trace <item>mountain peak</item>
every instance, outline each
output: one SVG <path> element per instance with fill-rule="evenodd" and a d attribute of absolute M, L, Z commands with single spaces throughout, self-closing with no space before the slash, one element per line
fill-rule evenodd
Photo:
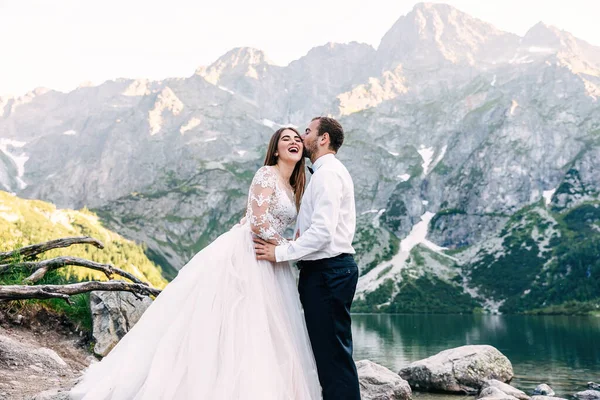
<path fill-rule="evenodd" d="M 535 25 L 529 29 L 523 38 L 521 47 L 542 48 L 555 51 L 564 50 L 573 50 L 583 42 L 577 39 L 573 35 L 568 32 L 540 21 Z"/>
<path fill-rule="evenodd" d="M 264 51 L 255 48 L 247 47 L 238 47 L 229 51 L 208 67 L 201 67 L 196 70 L 196 75 L 200 75 L 213 84 L 217 84 L 224 75 L 243 75 L 252 77 L 256 79 L 260 76 L 260 71 L 264 71 L 268 66 L 276 65 L 269 60 Z"/>
<path fill-rule="evenodd" d="M 528 30 L 523 38 L 526 40 L 529 38 L 542 38 L 546 41 L 551 40 L 560 40 L 561 36 L 569 35 L 568 32 L 563 31 L 553 26 L 540 21 Z"/>
<path fill-rule="evenodd" d="M 233 68 L 239 65 L 248 65 L 246 66 L 265 64 L 273 64 L 266 55 L 264 51 L 250 47 L 238 47 L 229 51 L 219 58 L 213 65 L 220 63 L 225 63 L 229 65 Z"/>
<path fill-rule="evenodd" d="M 447 13 L 455 11 L 461 12 L 454 7 L 448 4 L 443 3 L 421 2 L 416 4 L 415 4 L 412 11 L 431 12 L 437 12 Z"/>
<path fill-rule="evenodd" d="M 557 54 L 562 61 L 570 66 L 571 70 L 593 75 L 598 75 L 600 67 L 600 48 L 592 45 L 574 36 L 569 32 L 543 22 L 539 22 L 527 31 L 521 43 L 520 48 L 520 52 L 539 53 L 542 57 L 551 54 Z"/>
<path fill-rule="evenodd" d="M 378 50 L 380 59 L 383 59 L 383 68 L 393 68 L 395 64 L 407 62 L 418 64 L 461 63 L 472 64 L 478 60 L 487 59 L 493 60 L 503 58 L 507 45 L 518 42 L 517 36 L 497 29 L 492 25 L 471 16 L 447 4 L 435 3 L 418 3 L 407 15 L 400 17 L 383 38 Z"/>
<path fill-rule="evenodd" d="M 302 59 L 318 57 L 329 57 L 340 56 L 341 54 L 354 53 L 371 53 L 375 51 L 372 46 L 368 44 L 351 41 L 353 42 L 345 43 L 329 42 L 321 46 L 313 47 L 306 55 L 295 61 L 292 63 L 296 63 Z"/>

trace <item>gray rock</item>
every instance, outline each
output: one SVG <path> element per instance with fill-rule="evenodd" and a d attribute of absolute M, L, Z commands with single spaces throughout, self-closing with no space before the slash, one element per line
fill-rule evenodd
<path fill-rule="evenodd" d="M 568 400 L 563 398 L 553 396 L 535 395 L 531 397 L 531 400 Z"/>
<path fill-rule="evenodd" d="M 96 342 L 94 349 L 95 353 L 101 356 L 106 356 L 125 334 L 132 328 L 152 302 L 150 298 L 144 297 L 140 300 L 132 294 L 128 292 L 114 292 L 96 291 L 91 293 L 90 299 L 93 322 L 93 336 Z"/>
<path fill-rule="evenodd" d="M 517 398 L 508 394 L 504 392 L 498 388 L 493 386 L 489 386 L 483 389 L 482 389 L 477 399 L 482 400 L 480 399 L 491 400 L 518 400 Z"/>
<path fill-rule="evenodd" d="M 539 384 L 534 390 L 532 394 L 535 396 L 535 395 L 548 396 L 554 396 L 555 394 L 554 390 L 548 385 L 546 384 Z"/>
<path fill-rule="evenodd" d="M 41 356 L 45 356 L 51 359 L 57 364 L 63 367 L 67 367 L 67 365 L 65 361 L 53 350 L 46 348 L 42 347 L 42 348 L 37 349 L 36 348 L 35 353 L 41 355 Z"/>
<path fill-rule="evenodd" d="M 403 379 L 395 373 L 384 367 L 368 360 L 361 360 L 356 363 L 360 383 L 361 399 L 366 400 L 406 400 L 411 398 L 412 392 L 409 384 Z"/>
<path fill-rule="evenodd" d="M 482 390 L 483 390 L 489 387 L 494 387 L 500 390 L 506 394 L 510 396 L 516 397 L 517 399 L 524 400 L 530 400 L 530 397 L 524 392 L 506 383 L 493 379 L 491 380 L 486 380 L 482 386 Z"/>
<path fill-rule="evenodd" d="M 514 375 L 511 363 L 503 354 L 493 347 L 488 345 L 470 345 L 446 350 L 426 359 L 415 362 L 402 369 L 399 374 L 402 378 L 408 381 L 413 390 L 432 391 L 438 391 L 474 394 L 478 392 L 486 380 L 494 379 L 505 382 L 510 381 Z"/>
<path fill-rule="evenodd" d="M 588 382 L 587 386 L 588 386 L 589 389 L 594 390 L 600 391 L 600 384 L 599 384 L 592 382 Z"/>
<path fill-rule="evenodd" d="M 69 392 L 61 391 L 58 389 L 50 389 L 37 394 L 29 399 L 30 400 L 70 400 L 68 393 Z"/>
<path fill-rule="evenodd" d="M 55 370 L 60 371 L 68 369 L 68 366 L 62 358 L 53 350 L 46 348 L 36 348 L 32 349 L 31 346 L 27 346 L 9 337 L 0 335 L 0 361 L 8 365 L 12 364 L 16 366 L 25 365 L 31 365 L 44 370 Z"/>
<path fill-rule="evenodd" d="M 494 234 L 499 226 L 506 222 L 509 218 L 500 216 L 478 215 L 446 214 L 438 217 L 430 224 L 428 238 L 435 243 L 444 247 L 460 247 L 472 245 L 488 238 Z M 478 227 L 474 231 L 472 227 Z"/>
<path fill-rule="evenodd" d="M 578 399 L 579 400 L 600 400 L 600 391 L 596 390 L 585 390 L 574 394 L 574 397 Z"/>

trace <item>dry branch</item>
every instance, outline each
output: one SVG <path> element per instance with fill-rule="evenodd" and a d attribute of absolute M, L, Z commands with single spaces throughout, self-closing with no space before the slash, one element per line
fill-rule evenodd
<path fill-rule="evenodd" d="M 6 262 L 16 259 L 14 258 L 30 259 L 41 253 L 54 249 L 68 247 L 75 244 L 90 244 L 100 249 L 104 248 L 104 244 L 95 238 L 84 236 L 86 237 L 70 237 L 53 240 L 42 243 L 27 246 L 8 252 L 0 252 L 0 262 Z"/>
<path fill-rule="evenodd" d="M 150 295 L 157 296 L 162 291 L 139 283 L 130 283 L 119 281 L 109 281 L 107 282 L 93 281 L 62 285 L 36 285 L 32 286 L 12 285 L 4 286 L 0 285 L 0 300 L 44 299 L 59 298 L 69 301 L 69 297 L 73 295 L 94 291 L 127 291 L 135 294 Z"/>
<path fill-rule="evenodd" d="M 61 268 L 69 265 L 78 266 L 100 271 L 104 273 L 109 280 L 114 274 L 119 275 L 128 279 L 136 283 L 147 284 L 130 273 L 115 267 L 110 264 L 103 264 L 77 257 L 64 256 L 54 258 L 37 262 L 24 262 L 12 264 L 6 264 L 0 265 L 0 274 L 13 268 L 22 267 L 34 272 L 23 281 L 34 283 L 40 280 L 49 271 Z"/>
<path fill-rule="evenodd" d="M 111 280 L 107 282 L 91 281 L 60 285 L 0 285 L 0 301 L 28 299 L 41 299 L 60 298 L 69 302 L 69 296 L 97 290 L 102 291 L 129 291 L 137 297 L 141 295 L 150 295 L 157 296 L 162 291 L 152 287 L 130 273 L 115 267 L 110 264 L 104 264 L 77 257 L 63 256 L 41 261 L 24 261 L 9 263 L 16 259 L 30 260 L 43 252 L 58 248 L 68 247 L 74 244 L 90 244 L 103 250 L 104 245 L 96 239 L 87 237 L 72 237 L 53 240 L 24 247 L 13 251 L 0 253 L 0 274 L 14 268 L 24 268 L 32 273 L 23 281 L 27 283 L 35 283 L 44 277 L 47 272 L 70 265 L 83 267 L 103 272 L 110 280 L 115 274 L 124 277 L 132 281 L 133 283 Z"/>

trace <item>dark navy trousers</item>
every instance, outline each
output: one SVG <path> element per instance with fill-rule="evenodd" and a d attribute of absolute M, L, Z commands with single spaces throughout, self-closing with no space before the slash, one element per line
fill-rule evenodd
<path fill-rule="evenodd" d="M 313 261 L 299 261 L 300 275 L 298 288 L 305 315 L 306 323 L 318 370 L 318 374 L 323 393 L 323 400 L 360 400 L 360 394 L 358 378 L 356 367 L 352 357 L 353 346 L 352 339 L 350 309 L 355 292 L 358 279 L 358 268 L 351 254 L 342 254 L 336 257 Z"/>

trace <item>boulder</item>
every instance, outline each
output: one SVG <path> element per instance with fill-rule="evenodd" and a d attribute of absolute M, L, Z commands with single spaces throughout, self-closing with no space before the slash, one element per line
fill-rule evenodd
<path fill-rule="evenodd" d="M 368 360 L 361 360 L 356 363 L 359 378 L 361 397 L 362 400 L 407 400 L 411 398 L 412 392 L 409 384 L 397 374 L 382 366 Z"/>
<path fill-rule="evenodd" d="M 539 384 L 534 390 L 532 394 L 535 396 L 553 396 L 556 394 L 553 390 L 549 385 L 545 384 Z"/>
<path fill-rule="evenodd" d="M 55 386 L 72 378 L 74 372 L 61 356 L 53 350 L 45 347 L 38 347 L 39 343 L 33 342 L 20 337 L 11 337 L 0 333 L 0 399 L 6 399 L 67 400 L 67 397 L 56 397 L 57 393 L 46 391 L 32 397 L 32 394 L 44 388 Z"/>
<path fill-rule="evenodd" d="M 492 386 L 489 386 L 483 389 L 482 389 L 477 398 L 479 400 L 518 400 L 516 397 L 509 395 L 496 387 Z"/>
<path fill-rule="evenodd" d="M 43 370 L 47 370 L 60 372 L 69 368 L 65 361 L 54 351 L 45 347 L 33 348 L 13 339 L 9 337 L 0 335 L 0 363 L 10 366 L 34 366 Z"/>
<path fill-rule="evenodd" d="M 588 389 L 600 391 L 600 384 L 599 384 L 592 382 L 588 382 L 587 387 L 588 385 Z"/>
<path fill-rule="evenodd" d="M 95 353 L 101 356 L 106 356 L 119 341 L 137 322 L 143 313 L 152 303 L 151 299 L 147 297 L 143 297 L 139 299 L 131 293 L 123 292 L 93 291 L 90 296 L 91 309 L 93 321 L 93 336 L 96 342 L 94 349 Z"/>
<path fill-rule="evenodd" d="M 482 390 L 489 387 L 494 387 L 500 390 L 506 394 L 514 397 L 521 400 L 530 400 L 530 397 L 524 392 L 510 385 L 500 381 L 493 379 L 491 380 L 486 380 L 482 386 Z"/>
<path fill-rule="evenodd" d="M 586 390 L 577 393 L 573 396 L 579 400 L 600 400 L 600 391 L 596 390 Z"/>
<path fill-rule="evenodd" d="M 64 391 L 60 391 L 59 389 L 50 389 L 52 390 L 47 390 L 36 395 L 30 398 L 30 400 L 70 400 L 70 398 L 68 392 Z"/>
<path fill-rule="evenodd" d="M 486 380 L 495 379 L 502 382 L 509 382 L 514 376 L 511 362 L 497 349 L 488 345 L 469 345 L 443 351 L 433 356 L 423 360 L 417 361 L 402 369 L 399 374 L 403 379 L 407 380 L 413 390 L 476 394 L 480 389 Z"/>
<path fill-rule="evenodd" d="M 550 396 L 539 395 L 535 395 L 531 397 L 531 400 L 568 400 L 563 398 L 558 397 Z"/>

